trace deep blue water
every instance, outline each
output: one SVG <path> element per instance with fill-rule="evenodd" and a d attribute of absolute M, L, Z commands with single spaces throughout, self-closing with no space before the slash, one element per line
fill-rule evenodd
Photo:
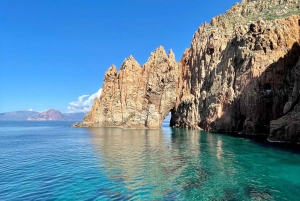
<path fill-rule="evenodd" d="M 202 131 L 181 130 L 164 127 L 160 130 L 124 130 L 117 128 L 71 128 L 71 122 L 3 122 L 0 125 L 0 200 L 145 200 L 300 200 L 300 152 L 279 148 L 247 139 L 218 134 L 212 134 Z"/>

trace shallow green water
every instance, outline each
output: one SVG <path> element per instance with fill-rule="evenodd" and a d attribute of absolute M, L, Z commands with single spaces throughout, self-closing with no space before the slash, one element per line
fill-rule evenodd
<path fill-rule="evenodd" d="M 0 200 L 300 200 L 300 152 L 277 148 L 268 144 L 258 143 L 247 139 L 218 134 L 212 134 L 201 131 L 188 131 L 164 127 L 160 130 L 124 130 L 117 128 L 70 128 L 71 122 L 0 122 L 0 188 Z"/>

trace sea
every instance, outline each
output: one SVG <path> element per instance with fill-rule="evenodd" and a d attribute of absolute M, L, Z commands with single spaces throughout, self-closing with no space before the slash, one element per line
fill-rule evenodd
<path fill-rule="evenodd" d="M 85 201 L 100 200 L 210 200 L 214 201 L 241 200 L 300 200 L 300 150 L 286 146 L 277 146 L 250 138 L 246 138 L 195 130 L 175 129 L 168 127 L 168 123 L 164 123 L 161 129 L 153 130 L 140 130 L 113 128 L 77 128 L 71 127 L 72 122 L 22 122 L 0 121 L 0 201 L 37 200 L 81 200 Z"/>

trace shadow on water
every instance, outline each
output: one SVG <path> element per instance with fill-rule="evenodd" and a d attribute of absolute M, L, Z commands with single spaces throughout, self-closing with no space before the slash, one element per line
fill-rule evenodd
<path fill-rule="evenodd" d="M 212 135 L 217 134 L 218 134 L 235 137 L 235 138 L 239 138 L 248 139 L 254 143 L 262 147 L 270 149 L 274 149 L 288 152 L 298 154 L 300 154 L 300 146 L 299 144 L 289 143 L 272 143 L 267 140 L 268 136 L 269 135 L 255 135 L 239 134 L 235 132 L 236 133 L 211 133 Z"/>

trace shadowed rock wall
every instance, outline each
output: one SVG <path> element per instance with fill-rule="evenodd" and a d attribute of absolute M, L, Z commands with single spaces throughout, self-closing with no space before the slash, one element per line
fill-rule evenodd
<path fill-rule="evenodd" d="M 284 19 L 272 21 L 264 21 L 260 19 L 256 23 L 252 23 L 248 26 L 241 26 L 232 31 L 217 32 L 218 28 L 207 33 L 206 29 L 200 28 L 200 32 L 195 36 L 191 46 L 185 53 L 181 60 L 182 70 L 182 78 L 179 84 L 181 91 L 176 106 L 172 114 L 171 125 L 176 127 L 193 128 L 200 127 L 204 129 L 219 132 L 223 132 L 242 131 L 248 134 L 268 133 L 270 120 L 277 119 L 283 115 L 283 109 L 288 96 L 294 83 L 294 79 L 292 75 L 292 69 L 296 65 L 299 54 L 299 15 Z"/>

